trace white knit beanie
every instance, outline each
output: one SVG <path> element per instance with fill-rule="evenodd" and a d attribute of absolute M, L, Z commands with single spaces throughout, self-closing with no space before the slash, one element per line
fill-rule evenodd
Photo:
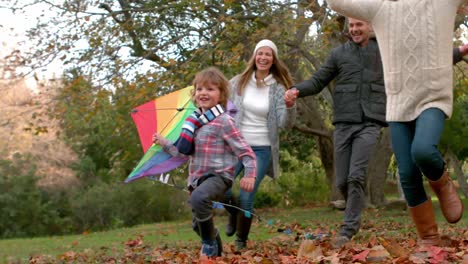
<path fill-rule="evenodd" d="M 266 39 L 264 39 L 257 43 L 257 44 L 254 50 L 254 54 L 256 54 L 257 50 L 262 47 L 269 47 L 273 50 L 275 57 L 278 57 L 278 53 L 276 45 L 270 40 Z"/>

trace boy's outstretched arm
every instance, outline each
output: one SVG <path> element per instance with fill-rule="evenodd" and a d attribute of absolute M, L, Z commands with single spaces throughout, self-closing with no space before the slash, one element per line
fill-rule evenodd
<path fill-rule="evenodd" d="M 171 141 L 165 138 L 165 137 L 158 133 L 154 133 L 156 134 L 153 134 L 152 139 L 153 143 L 158 145 L 161 146 L 164 151 L 175 157 L 178 156 L 186 156 L 183 154 L 178 152 L 177 146 L 176 148 Z"/>

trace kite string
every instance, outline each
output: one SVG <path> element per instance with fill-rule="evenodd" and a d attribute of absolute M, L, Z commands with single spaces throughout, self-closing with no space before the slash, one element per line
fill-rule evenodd
<path fill-rule="evenodd" d="M 217 201 L 212 201 L 214 210 L 215 209 L 219 209 L 223 208 L 218 205 L 222 205 L 224 207 L 230 207 L 235 209 L 244 213 L 245 217 L 250 218 L 253 216 L 257 217 L 258 221 L 262 221 L 262 218 L 257 214 L 234 205 L 221 202 Z M 171 179 L 173 183 L 168 183 L 169 175 L 170 174 L 166 174 L 166 179 L 162 179 L 162 177 L 159 178 L 161 179 L 157 179 L 154 175 L 153 177 L 148 177 L 148 179 L 153 180 L 155 181 L 166 185 L 172 187 L 190 194 L 190 191 L 183 186 L 179 185 L 176 185 L 173 178 L 171 176 L 170 180 Z"/>
<path fill-rule="evenodd" d="M 132 113 L 143 112 L 150 112 L 166 110 L 174 110 L 181 111 L 185 109 L 197 109 L 194 107 L 187 108 L 183 107 L 170 107 L 168 108 L 149 109 L 134 109 L 130 112 Z"/>

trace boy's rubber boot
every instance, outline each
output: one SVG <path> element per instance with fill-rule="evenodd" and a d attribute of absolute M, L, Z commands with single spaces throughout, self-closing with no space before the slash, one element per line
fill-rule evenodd
<path fill-rule="evenodd" d="M 218 230 L 215 227 L 216 236 L 217 248 L 218 246 L 217 256 L 222 256 L 223 247 L 221 238 Z M 195 221 L 193 221 L 192 226 L 193 229 L 196 234 L 201 237 L 200 231 L 199 230 L 198 223 Z"/>
<path fill-rule="evenodd" d="M 242 213 L 238 213 L 237 224 L 237 231 L 235 243 L 235 248 L 236 252 L 241 250 L 247 246 L 247 241 L 251 226 L 252 222 L 252 217 L 247 217 L 243 214 Z"/>
<path fill-rule="evenodd" d="M 217 252 L 217 256 L 222 256 L 223 247 L 221 238 L 218 230 L 216 229 L 215 228 L 216 232 L 216 236 L 217 250 L 218 248 Z"/>
<path fill-rule="evenodd" d="M 228 212 L 228 222 L 226 226 L 225 233 L 226 235 L 230 237 L 234 235 L 236 233 L 237 225 L 237 219 L 238 209 L 230 206 L 225 206 L 225 208 Z M 228 202 L 229 205 L 237 206 L 237 203 L 235 198 L 233 196 Z"/>
<path fill-rule="evenodd" d="M 204 255 L 208 257 L 216 257 L 218 254 L 218 245 L 216 239 L 216 235 L 217 233 L 214 227 L 213 218 L 211 218 L 205 221 L 198 221 L 198 225 L 202 242 L 201 255 Z"/>
<path fill-rule="evenodd" d="M 410 214 L 416 227 L 419 238 L 418 245 L 423 246 L 437 246 L 441 244 L 441 240 L 439 235 L 432 204 L 432 202 L 429 198 L 427 201 L 417 206 L 413 207 L 409 207 Z"/>
<path fill-rule="evenodd" d="M 451 179 L 447 170 L 445 170 L 442 176 L 439 180 L 435 181 L 429 180 L 430 186 L 437 196 L 439 201 L 441 210 L 444 216 L 448 223 L 455 223 L 459 221 L 462 217 L 463 213 L 463 205 L 455 187 Z"/>

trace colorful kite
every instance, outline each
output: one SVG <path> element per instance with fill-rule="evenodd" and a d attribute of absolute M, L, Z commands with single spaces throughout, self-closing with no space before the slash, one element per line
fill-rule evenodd
<path fill-rule="evenodd" d="M 125 181 L 127 183 L 146 176 L 162 174 L 176 168 L 185 163 L 189 159 L 186 157 L 174 157 L 163 151 L 160 146 L 152 143 L 152 135 L 157 132 L 173 142 L 175 142 L 179 136 L 184 120 L 196 109 L 191 100 L 190 91 L 193 87 L 189 86 L 153 100 L 137 107 L 132 110 L 131 115 L 136 125 L 142 146 L 145 153 L 143 157 Z"/>
<path fill-rule="evenodd" d="M 145 153 L 143 157 L 124 182 L 127 183 L 146 176 L 153 176 L 162 174 L 172 170 L 184 164 L 188 159 L 188 157 L 174 157 L 162 150 L 160 146 L 152 143 L 152 135 L 157 132 L 173 142 L 177 140 L 181 132 L 184 121 L 196 108 L 192 102 L 190 92 L 193 87 L 193 85 L 158 98 L 137 107 L 132 110 L 131 115 L 136 125 L 142 146 Z M 232 103 L 228 102 L 227 112 L 233 117 L 237 111 Z"/>

